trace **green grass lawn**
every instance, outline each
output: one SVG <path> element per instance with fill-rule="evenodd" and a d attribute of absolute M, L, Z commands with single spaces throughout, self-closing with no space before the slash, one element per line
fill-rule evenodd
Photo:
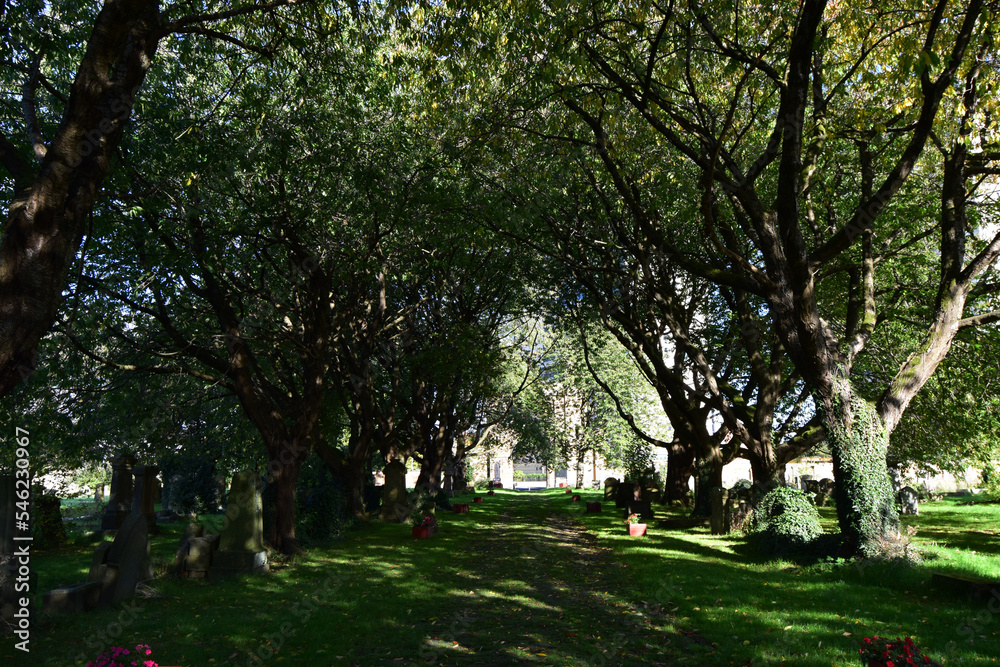
<path fill-rule="evenodd" d="M 984 602 L 971 601 L 930 587 L 932 570 L 1000 578 L 999 505 L 962 506 L 950 501 L 921 505 L 921 516 L 905 518 L 904 524 L 918 526 L 913 542 L 928 553 L 924 565 L 908 568 L 826 561 L 806 567 L 756 561 L 739 538 L 710 536 L 707 528 L 667 531 L 652 524 L 648 538 L 629 538 L 611 502 L 602 514 L 584 514 L 584 504 L 557 490 L 538 492 L 499 491 L 465 516 L 439 511 L 440 530 L 431 540 L 413 540 L 408 526 L 374 523 L 292 562 L 276 562 L 268 575 L 218 581 L 161 579 L 125 605 L 74 616 L 34 619 L 30 657 L 14 651 L 8 639 L 0 650 L 2 664 L 81 665 L 111 645 L 149 644 L 159 665 L 375 665 L 422 664 L 491 665 L 530 663 L 546 665 L 856 665 L 856 640 L 868 635 L 913 636 L 921 650 L 946 665 L 992 665 L 1000 654 L 1000 617 Z M 65 548 L 35 554 L 31 563 L 41 590 L 85 580 L 95 539 L 78 539 Z M 184 526 L 175 523 L 153 540 L 152 553 L 161 569 L 170 560 Z M 658 519 L 677 515 L 681 510 L 657 509 Z M 824 523 L 833 528 L 833 510 L 823 509 Z M 600 492 L 581 492 L 584 500 L 597 500 Z"/>

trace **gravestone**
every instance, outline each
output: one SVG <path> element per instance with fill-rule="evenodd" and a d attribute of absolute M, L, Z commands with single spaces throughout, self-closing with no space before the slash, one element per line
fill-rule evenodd
<path fill-rule="evenodd" d="M 100 605 L 114 604 L 133 595 L 138 584 L 153 577 L 149 559 L 149 543 L 145 517 L 141 513 L 133 512 L 128 515 L 119 528 L 114 541 L 106 552 L 106 562 L 98 568 L 98 575 L 101 586 Z"/>
<path fill-rule="evenodd" d="M 109 502 L 101 524 L 101 529 L 106 531 L 119 529 L 131 511 L 133 480 L 133 468 L 137 460 L 132 454 L 122 454 L 114 459 L 112 466 L 112 478 Z"/>
<path fill-rule="evenodd" d="M 620 481 L 616 478 L 610 477 L 604 480 L 604 500 L 608 500 L 608 501 L 616 499 L 617 495 L 617 489 Z"/>
<path fill-rule="evenodd" d="M 625 507 L 630 503 L 634 501 L 644 500 L 642 493 L 642 486 L 637 482 L 631 482 L 627 480 L 618 485 L 615 500 L 617 507 L 621 508 Z"/>
<path fill-rule="evenodd" d="M 154 465 L 144 465 L 134 468 L 134 484 L 133 489 L 131 511 L 140 513 L 146 518 L 148 531 L 150 535 L 158 534 L 159 530 L 156 521 L 155 500 L 158 493 L 159 482 L 157 478 L 159 468 Z"/>
<path fill-rule="evenodd" d="M 803 475 L 799 477 L 800 489 L 805 492 L 809 492 L 809 483 L 815 479 L 812 475 Z"/>
<path fill-rule="evenodd" d="M 35 534 L 32 546 L 43 549 L 61 546 L 66 543 L 67 537 L 61 513 L 61 501 L 58 497 L 50 495 L 37 495 L 33 503 L 32 530 Z"/>
<path fill-rule="evenodd" d="M 387 464 L 384 470 L 385 481 L 382 492 L 381 518 L 385 521 L 402 522 L 409 516 L 410 511 L 408 495 L 406 489 L 406 468 L 404 464 L 396 459 Z"/>
<path fill-rule="evenodd" d="M 94 496 L 93 496 L 95 503 L 104 503 L 104 485 L 100 484 L 96 484 L 94 492 Z"/>
<path fill-rule="evenodd" d="M 211 535 L 186 537 L 182 539 L 177 550 L 170 570 L 172 574 L 192 578 L 203 578 L 207 576 L 213 565 L 213 555 L 218 549 L 221 536 L 216 534 Z"/>
<path fill-rule="evenodd" d="M 267 556 L 263 541 L 263 514 L 258 475 L 252 471 L 246 470 L 234 474 L 228 498 L 223 531 L 220 540 L 218 550 L 212 558 L 212 573 L 233 574 L 255 572 L 264 572 L 268 571 Z"/>
<path fill-rule="evenodd" d="M 626 504 L 625 511 L 625 516 L 626 518 L 633 513 L 639 514 L 640 518 L 645 521 L 653 520 L 654 516 L 650 501 L 646 500 L 631 500 Z"/>
<path fill-rule="evenodd" d="M 660 502 L 662 497 L 662 493 L 661 489 L 653 484 L 645 484 L 643 487 L 642 496 L 643 498 L 652 502 Z"/>
<path fill-rule="evenodd" d="M 919 511 L 918 498 L 918 493 L 911 487 L 905 486 L 899 490 L 897 497 L 901 507 L 901 513 L 904 515 L 918 515 Z"/>
<path fill-rule="evenodd" d="M 726 510 L 726 505 L 728 498 L 728 491 L 722 487 L 711 487 L 709 492 L 711 507 L 711 516 L 710 521 L 711 533 L 715 535 L 723 535 L 729 533 L 729 528 L 726 524 L 725 518 Z"/>
<path fill-rule="evenodd" d="M 43 594 L 42 609 L 50 614 L 71 613 L 77 613 L 94 609 L 98 606 L 101 590 L 101 584 L 95 581 L 88 581 L 58 588 Z"/>

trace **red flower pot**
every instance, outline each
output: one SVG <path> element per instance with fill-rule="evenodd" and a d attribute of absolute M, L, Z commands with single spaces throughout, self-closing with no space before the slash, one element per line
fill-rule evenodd
<path fill-rule="evenodd" d="M 571 488 L 566 488 L 565 492 L 566 494 L 570 494 L 573 492 Z"/>
<path fill-rule="evenodd" d="M 491 496 L 495 495 L 493 490 L 489 490 L 491 491 L 488 491 L 487 495 Z"/>
<path fill-rule="evenodd" d="M 430 526 L 414 526 L 412 529 L 412 536 L 417 539 L 430 538 L 433 534 L 434 529 Z"/>
<path fill-rule="evenodd" d="M 586 513 L 600 513 L 602 510 L 602 506 L 600 502 L 595 502 L 591 503 L 589 501 L 586 505 Z"/>
<path fill-rule="evenodd" d="M 457 514 L 464 513 L 469 513 L 469 504 L 453 504 L 453 512 Z"/>
<path fill-rule="evenodd" d="M 573 495 L 571 500 L 574 502 L 580 501 L 581 499 L 582 498 L 578 495 Z"/>
<path fill-rule="evenodd" d="M 643 523 L 635 523 L 631 524 L 627 524 L 630 537 L 631 536 L 643 536 L 646 534 L 647 524 Z"/>

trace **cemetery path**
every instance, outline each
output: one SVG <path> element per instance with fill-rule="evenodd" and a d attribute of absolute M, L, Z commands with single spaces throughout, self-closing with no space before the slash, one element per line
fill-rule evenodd
<path fill-rule="evenodd" d="M 471 586 L 454 597 L 454 606 L 424 623 L 428 649 L 419 656 L 421 662 L 469 665 L 549 664 L 556 665 L 685 665 L 693 643 L 712 650 L 697 633 L 676 629 L 669 608 L 669 590 L 654 591 L 644 600 L 630 600 L 617 592 L 627 589 L 628 569 L 614 560 L 613 550 L 602 545 L 575 516 L 534 498 L 508 503 L 509 509 L 478 528 L 456 556 Z"/>

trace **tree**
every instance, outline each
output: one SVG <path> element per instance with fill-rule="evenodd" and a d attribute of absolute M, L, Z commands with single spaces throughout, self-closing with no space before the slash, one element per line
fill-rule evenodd
<path fill-rule="evenodd" d="M 365 310 L 379 299 L 378 287 L 391 279 L 384 271 L 409 185 L 420 174 L 393 142 L 401 137 L 391 83 L 379 74 L 379 53 L 346 40 L 337 50 L 321 41 L 313 51 L 287 52 L 268 68 L 249 69 L 216 60 L 216 87 L 193 92 L 181 114 L 163 100 L 172 117 L 136 136 L 130 148 L 142 154 L 128 180 L 129 190 L 115 194 L 110 215 L 141 220 L 143 229 L 128 226 L 95 240 L 78 287 L 90 315 L 130 358 L 128 363 L 104 354 L 103 359 L 125 369 L 184 374 L 232 392 L 263 441 L 269 480 L 275 487 L 274 525 L 270 527 L 270 542 L 281 551 L 295 551 L 295 488 L 300 467 L 308 454 L 323 443 L 323 418 L 336 410 L 341 383 L 337 346 L 343 338 L 360 339 L 369 323 L 379 337 L 394 325 Z M 247 155 L 239 172 L 215 155 Z M 382 102 L 377 113 L 364 109 L 371 99 Z M 77 326 L 69 332 L 85 336 L 88 327 Z"/>
<path fill-rule="evenodd" d="M 764 318 L 796 375 L 807 385 L 835 461 L 840 525 L 847 553 L 873 554 L 897 521 L 885 461 L 888 438 L 908 405 L 947 354 L 957 330 L 998 320 L 991 271 L 1000 247 L 1000 234 L 976 235 L 980 214 L 967 203 L 984 175 L 993 174 L 997 125 L 991 107 L 997 82 L 992 53 L 993 7 L 976 0 L 960 3 L 939 2 L 929 11 L 895 2 L 876 11 L 818 0 L 771 8 L 719 2 L 657 5 L 592 2 L 573 18 L 546 4 L 524 3 L 496 14 L 480 6 L 471 20 L 483 53 L 506 51 L 513 65 L 493 78 L 509 85 L 522 68 L 534 67 L 532 90 L 542 92 L 520 120 L 531 135 L 576 148 L 578 169 L 566 168 L 564 181 L 589 184 L 598 203 L 629 222 L 631 241 L 647 250 L 653 264 L 679 270 L 692 281 L 706 281 L 736 298 L 726 307 L 737 316 L 744 297 L 754 318 Z M 921 303 L 920 332 L 886 384 L 866 395 L 856 364 L 878 326 L 895 317 L 899 301 L 911 295 L 894 287 L 893 260 L 925 243 L 934 234 L 939 243 L 922 254 L 925 279 L 936 287 Z M 672 284 L 642 265 L 641 278 L 652 294 L 660 294 Z M 761 352 L 760 337 L 741 336 L 748 356 Z M 534 37 L 551 31 L 544 54 Z"/>
<path fill-rule="evenodd" d="M 176 4 L 165 14 L 156 0 L 107 0 L 97 12 L 90 4 L 70 2 L 4 4 L 3 39 L 12 51 L 6 54 L 2 85 L 9 100 L 21 93 L 21 119 L 6 105 L 0 113 L 0 163 L 8 174 L 3 186 L 10 205 L 0 250 L 0 309 L 5 314 L 0 325 L 0 395 L 5 395 L 36 368 L 38 342 L 54 321 L 70 268 L 85 235 L 89 218 L 121 143 L 141 89 L 161 41 L 171 35 L 203 35 L 262 55 L 268 47 L 252 44 L 243 32 L 251 32 L 245 21 L 273 15 L 277 9 L 297 0 L 275 0 L 232 7 L 220 2 L 203 3 L 203 12 L 182 14 Z M 28 150 L 14 143 L 15 131 L 29 140 Z M 82 57 L 72 53 L 84 45 Z"/>

